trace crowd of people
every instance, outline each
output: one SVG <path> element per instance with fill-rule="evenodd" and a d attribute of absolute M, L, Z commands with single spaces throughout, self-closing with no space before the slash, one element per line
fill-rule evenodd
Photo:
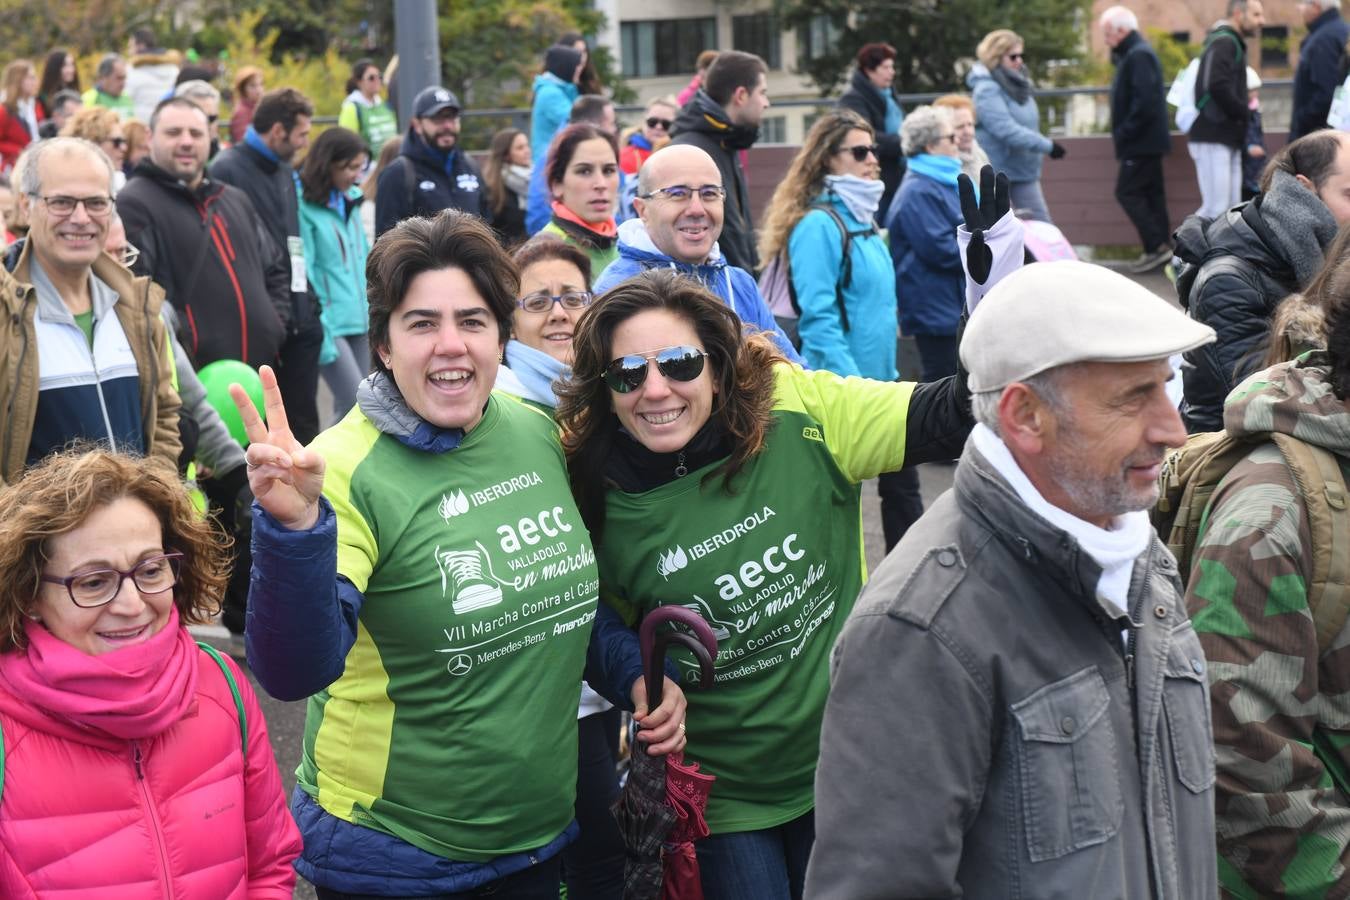
<path fill-rule="evenodd" d="M 1263 146 L 1244 51 L 1264 20 L 1260 0 L 1230 0 L 1200 59 L 1190 144 L 1206 206 L 1172 231 L 1161 186 L 1171 135 L 1160 63 L 1128 8 L 1107 8 L 1097 22 L 1117 70 L 1110 103 L 1120 205 L 1141 234 L 1140 273 L 1175 259 L 1178 308 L 1116 271 L 1077 261 L 1030 263 L 1028 223 L 1052 224 L 1040 172 L 1067 149 L 1043 132 L 1022 36 L 1001 28 L 980 40 L 962 92 L 902 109 L 892 45 L 867 42 L 835 107 L 815 119 L 762 212 L 751 205 L 745 159 L 770 104 L 765 61 L 741 50 L 705 51 L 681 96 L 656 98 L 622 131 L 582 35 L 562 34 L 541 56 L 528 130 L 501 130 L 480 162 L 460 144 L 464 108 L 452 89 L 421 86 L 401 124 L 387 97 L 396 68 L 357 60 L 335 126 L 317 130 L 312 100 L 248 66 L 233 74 L 230 97 L 142 28 L 83 91 L 70 53 L 12 62 L 0 76 L 0 165 L 13 196 L 0 275 L 0 641 L 0 894 L 289 898 L 299 873 L 324 897 L 622 898 L 635 851 L 614 817 L 624 754 L 690 759 L 712 777 L 692 889 L 706 899 L 1335 896 L 1350 887 L 1343 653 L 1350 561 L 1344 478 L 1350 438 L 1350 137 L 1326 128 L 1330 48 L 1350 37 L 1335 0 L 1308 0 L 1290 142 L 1264 162 L 1249 200 L 1234 192 L 1235 161 Z M 706 687 L 697 656 L 678 651 L 649 681 L 640 625 L 664 606 L 696 614 L 718 639 Z M 277 759 L 244 664 L 269 696 L 307 704 L 300 759 Z M 887 558 L 869 582 L 862 543 L 861 482 L 877 480 Z M 953 488 L 925 511 L 916 466 L 955 465 Z M 196 638 L 215 621 L 232 635 L 224 653 Z M 899 336 L 914 339 L 919 371 L 901 375 Z M 286 799 L 277 766 L 295 764 L 297 785 Z"/>

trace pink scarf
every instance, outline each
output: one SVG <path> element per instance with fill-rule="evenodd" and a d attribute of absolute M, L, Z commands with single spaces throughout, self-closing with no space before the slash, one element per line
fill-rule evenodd
<path fill-rule="evenodd" d="M 25 651 L 0 654 L 0 678 L 11 693 L 51 715 L 99 735 L 127 741 L 155 736 L 182 718 L 194 700 L 199 650 L 186 628 L 181 627 L 175 607 L 161 631 L 140 644 L 100 655 L 90 655 L 57 638 L 35 620 L 24 621 L 29 645 Z"/>

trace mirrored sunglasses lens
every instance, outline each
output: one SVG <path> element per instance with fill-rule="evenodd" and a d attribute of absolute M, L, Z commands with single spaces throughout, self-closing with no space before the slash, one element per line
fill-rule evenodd
<path fill-rule="evenodd" d="M 647 370 L 647 360 L 637 356 L 628 356 L 617 360 L 610 364 L 605 373 L 604 378 L 608 386 L 617 393 L 628 393 L 638 388 L 646 378 Z"/>
<path fill-rule="evenodd" d="M 692 347 L 682 346 L 663 351 L 657 357 L 658 368 L 664 376 L 676 381 L 687 382 L 695 379 L 702 373 L 705 358 L 702 352 Z"/>

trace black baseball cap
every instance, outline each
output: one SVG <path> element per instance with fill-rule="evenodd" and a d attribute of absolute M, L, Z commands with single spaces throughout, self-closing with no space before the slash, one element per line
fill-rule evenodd
<path fill-rule="evenodd" d="M 414 101 L 413 116 L 419 118 L 431 117 L 448 108 L 453 109 L 457 112 L 462 108 L 459 101 L 453 92 L 443 87 L 432 86 L 424 89 L 418 93 Z"/>

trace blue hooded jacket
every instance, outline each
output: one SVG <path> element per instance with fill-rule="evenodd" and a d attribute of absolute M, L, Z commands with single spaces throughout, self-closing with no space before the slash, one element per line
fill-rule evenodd
<path fill-rule="evenodd" d="M 769 334 L 778 348 L 793 363 L 804 365 L 803 359 L 776 323 L 761 294 L 754 278 L 742 269 L 728 265 L 715 243 L 706 263 L 693 265 L 678 261 L 660 251 L 651 239 L 642 220 L 636 217 L 619 225 L 617 243 L 619 258 L 608 266 L 595 280 L 593 290 L 597 296 L 624 281 L 652 268 L 670 268 L 696 279 L 730 306 L 744 323 Z"/>
<path fill-rule="evenodd" d="M 533 98 L 530 133 L 533 165 L 536 169 L 541 168 L 551 142 L 558 131 L 567 124 L 573 103 L 578 95 L 578 85 L 563 80 L 553 73 L 545 72 L 535 76 L 533 87 Z"/>
<path fill-rule="evenodd" d="M 792 281 L 800 309 L 799 327 L 804 355 L 810 367 L 828 370 L 844 376 L 854 375 L 880 380 L 896 379 L 896 281 L 891 259 L 880 233 L 856 236 L 850 241 L 851 281 L 841 294 L 851 327 L 845 333 L 839 311 L 837 290 L 842 276 L 844 239 L 839 226 L 824 210 L 808 211 L 790 232 L 787 246 Z M 837 195 L 823 192 L 815 202 L 830 203 L 850 231 L 856 233 L 872 223 L 859 221 Z"/>

